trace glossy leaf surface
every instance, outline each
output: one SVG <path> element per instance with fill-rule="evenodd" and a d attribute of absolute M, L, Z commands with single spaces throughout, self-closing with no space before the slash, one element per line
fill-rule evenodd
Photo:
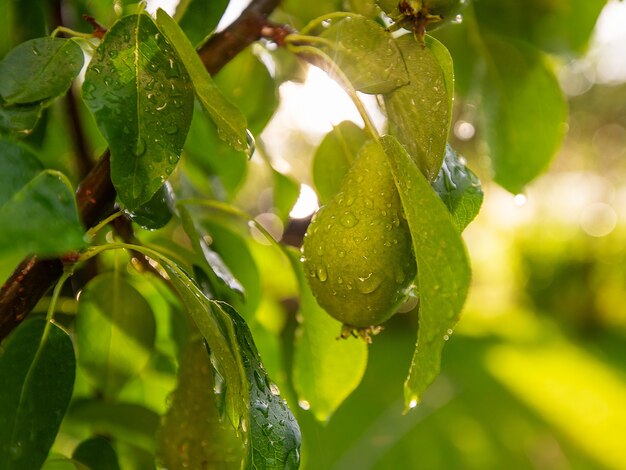
<path fill-rule="evenodd" d="M 195 50 L 184 33 L 173 19 L 162 10 L 157 11 L 157 20 L 159 27 L 167 37 L 177 51 L 183 64 L 190 76 L 198 98 L 205 109 L 217 126 L 219 136 L 237 150 L 244 150 L 248 148 L 247 125 L 246 118 L 238 108 L 225 98 L 206 70 Z"/>
<path fill-rule="evenodd" d="M 567 107 L 556 77 L 539 51 L 525 44 L 510 42 L 495 36 L 484 36 L 486 48 L 487 77 L 481 81 L 482 107 L 488 124 L 485 129 L 495 172 L 495 181 L 514 194 L 522 191 L 525 185 L 546 169 L 563 139 L 567 114 Z"/>
<path fill-rule="evenodd" d="M 16 144 L 0 141 L 0 151 L 2 155 L 0 162 L 0 253 L 33 253 L 45 255 L 54 255 L 80 248 L 84 245 L 83 236 L 84 232 L 78 217 L 73 191 L 65 177 L 58 172 L 51 170 L 43 170 L 41 164 L 34 155 L 25 148 Z"/>
<path fill-rule="evenodd" d="M 160 32 L 150 17 L 144 14 L 124 17 L 112 26 L 97 49 L 87 70 L 83 87 L 83 98 L 95 117 L 99 127 L 109 144 L 111 152 L 111 178 L 121 201 L 130 211 L 150 200 L 176 166 L 190 125 L 193 109 L 193 87 L 183 64 L 171 44 Z"/>
<path fill-rule="evenodd" d="M 143 204 L 130 213 L 131 219 L 145 229 L 154 230 L 165 226 L 171 219 L 173 215 L 174 195 L 171 185 L 166 181 L 156 192 L 149 201 Z"/>
<path fill-rule="evenodd" d="M 387 156 L 404 209 L 411 234 L 418 268 L 418 284 L 420 300 L 418 337 L 408 376 L 405 383 L 405 411 L 418 403 L 424 390 L 430 385 L 439 373 L 442 349 L 457 321 L 466 297 L 470 281 L 470 267 L 464 243 L 446 208 L 398 141 L 391 136 L 385 136 L 380 140 Z"/>
<path fill-rule="evenodd" d="M 450 212 L 453 220 L 459 231 L 463 231 L 468 224 L 475 218 L 479 211 L 483 200 L 483 194 L 479 179 L 466 165 L 464 159 L 457 154 L 449 144 L 446 149 L 446 153 L 442 167 L 436 180 L 432 183 L 432 187 L 444 203 Z"/>
<path fill-rule="evenodd" d="M 294 348 L 293 379 L 298 399 L 309 405 L 312 413 L 318 421 L 326 422 L 349 395 L 354 391 L 361 381 L 366 369 L 368 353 L 366 342 L 359 340 L 337 340 L 342 328 L 341 323 L 330 316 L 319 306 L 306 281 L 299 253 L 289 250 L 288 255 L 297 278 L 300 291 L 300 324 L 296 333 Z"/>
<path fill-rule="evenodd" d="M 362 146 L 367 140 L 367 135 L 364 131 L 351 121 L 343 121 L 324 137 L 315 154 L 313 162 L 312 175 L 314 183 L 318 193 L 321 204 L 325 204 L 340 190 L 343 179 Z"/>
<path fill-rule="evenodd" d="M 389 93 L 410 81 L 402 56 L 392 36 L 379 24 L 362 16 L 356 15 L 332 23 L 320 36 L 333 42 L 332 46 L 322 48 L 332 59 L 347 77 L 354 88 L 358 91 L 373 94 Z"/>
<path fill-rule="evenodd" d="M 18 138 L 22 138 L 30 134 L 34 129 L 41 115 L 42 106 L 39 104 L 7 106 L 3 102 L 0 106 L 0 135 L 9 135 Z"/>
<path fill-rule="evenodd" d="M 207 467 L 211 468 L 234 469 L 240 468 L 242 453 L 242 445 L 230 423 L 221 419 L 218 407 L 219 395 L 216 391 L 215 372 L 203 340 L 194 339 L 188 343 L 180 363 L 177 388 L 173 393 L 171 405 L 157 432 L 157 453 L 160 463 L 168 469 L 199 468 Z"/>
<path fill-rule="evenodd" d="M 83 290 L 80 299 L 76 321 L 76 336 L 78 352 L 78 362 L 92 384 L 108 399 L 114 399 L 126 382 L 145 367 L 152 353 L 155 337 L 155 320 L 149 305 L 142 295 L 122 277 L 120 272 L 102 274 L 88 283 Z"/>
<path fill-rule="evenodd" d="M 7 340 L 0 355 L 0 375 L 2 382 L 0 389 L 0 468 L 29 470 L 40 467 L 47 457 L 71 398 L 74 383 L 75 369 L 74 353 L 71 339 L 63 330 L 54 324 L 50 324 L 47 333 L 44 333 L 47 323 L 43 318 L 31 318 L 22 323 Z"/>
<path fill-rule="evenodd" d="M 21 44 L 12 50 L 0 63 L 0 94 L 5 102 L 9 104 L 20 104 L 35 103 L 64 94 L 83 66 L 83 52 L 75 41 L 59 38 L 45 37 L 31 40 Z"/>
<path fill-rule="evenodd" d="M 444 46 L 434 39 L 427 37 L 426 47 L 422 48 L 411 35 L 407 34 L 396 40 L 404 59 L 410 78 L 410 83 L 397 89 L 391 93 L 383 96 L 388 115 L 390 132 L 406 149 L 429 181 L 434 180 L 439 172 L 444 156 L 451 117 L 451 107 L 453 91 L 452 61 Z"/>
<path fill-rule="evenodd" d="M 192 281 L 177 268 L 164 265 L 174 286 L 182 297 L 186 307 L 208 344 L 212 357 L 212 362 L 225 382 L 225 412 L 235 427 L 244 433 L 244 468 L 297 468 L 299 461 L 300 433 L 296 422 L 283 399 L 279 396 L 277 388 L 270 381 L 263 367 L 249 330 L 243 319 L 231 307 L 226 304 L 209 300 Z"/>

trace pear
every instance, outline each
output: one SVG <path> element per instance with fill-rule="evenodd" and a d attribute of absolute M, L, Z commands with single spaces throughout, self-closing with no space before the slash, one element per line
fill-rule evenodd
<path fill-rule="evenodd" d="M 344 331 L 365 330 L 380 324 L 392 316 L 405 298 L 408 288 L 416 276 L 416 264 L 412 250 L 412 242 L 402 207 L 384 151 L 378 142 L 370 141 L 363 146 L 345 177 L 338 193 L 316 214 L 305 235 L 303 247 L 304 267 L 310 287 L 320 306 L 336 319 L 344 324 Z"/>

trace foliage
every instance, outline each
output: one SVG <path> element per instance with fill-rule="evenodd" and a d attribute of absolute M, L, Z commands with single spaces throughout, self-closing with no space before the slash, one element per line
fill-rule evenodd
<path fill-rule="evenodd" d="M 416 408 L 441 370 L 442 350 L 458 322 L 470 285 L 470 262 L 461 234 L 478 213 L 484 198 L 477 175 L 451 145 L 450 125 L 468 100 L 480 101 L 479 128 L 495 183 L 516 194 L 545 171 L 563 139 L 568 110 L 548 54 L 565 57 L 584 51 L 603 1 L 576 2 L 577 8 L 566 9 L 559 3 L 478 1 L 462 8 L 464 21 L 425 36 L 420 18 L 387 17 L 397 4 L 370 0 L 307 2 L 255 0 L 226 31 L 214 32 L 229 1 L 182 0 L 173 18 L 160 9 L 152 16 L 140 6 L 115 1 L 115 8 L 78 0 L 56 3 L 60 15 L 39 14 L 28 23 L 22 2 L 10 3 L 16 42 L 0 36 L 0 231 L 1 269 L 7 280 L 0 296 L 0 331 L 12 331 L 0 344 L 0 467 L 13 469 L 51 467 L 106 468 L 298 468 L 302 462 L 315 463 L 314 419 L 327 424 L 362 381 L 371 351 L 387 358 L 404 378 L 404 395 L 393 412 Z M 300 79 L 303 64 L 320 67 L 342 86 L 360 113 L 363 126 L 344 120 L 315 145 L 312 169 L 304 177 L 283 173 L 262 133 L 279 105 L 277 87 L 283 81 Z M 290 216 L 301 183 L 312 182 L 325 208 L 311 225 L 312 253 L 298 251 L 307 225 Z M 398 308 L 410 314 L 390 319 L 390 337 L 400 336 L 405 355 L 398 356 L 392 341 L 375 338 L 372 348 L 358 338 L 335 338 L 360 333 L 367 341 Z M 383 133 L 371 119 L 364 95 L 374 95 L 387 120 Z M 363 267 L 368 288 L 354 290 L 337 274 Z M 523 388 L 492 353 L 489 365 L 503 382 Z M 58 270 L 35 278 L 33 265 L 55 256 Z M 392 19 L 415 26 L 412 34 L 390 33 Z M 394 330 L 400 322 L 412 325 L 411 336 L 418 337 L 410 360 L 412 340 Z M 89 20 L 79 22 L 62 8 L 67 2 Z M 523 363 L 523 353 L 511 349 L 502 356 Z M 400 392 L 402 377 L 395 377 L 390 386 Z M 283 224 L 288 228 L 282 238 L 272 229 Z M 24 256 L 26 262 L 9 278 L 10 272 Z M 82 32 L 58 25 L 59 17 Z M 358 456 L 345 454 L 345 462 L 358 462 Z M 269 207 L 262 206 L 266 194 L 272 195 Z M 391 283 L 372 282 L 387 275 Z M 478 353 L 468 345 L 470 360 Z"/>

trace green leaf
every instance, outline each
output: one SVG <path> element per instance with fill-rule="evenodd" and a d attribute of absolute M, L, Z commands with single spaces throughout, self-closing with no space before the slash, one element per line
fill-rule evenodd
<path fill-rule="evenodd" d="M 237 150 L 246 150 L 248 146 L 247 122 L 243 113 L 224 96 L 209 75 L 193 47 L 183 32 L 174 20 L 160 8 L 157 12 L 157 23 L 162 32 L 166 35 L 177 51 L 183 64 L 190 76 L 198 98 L 205 109 L 217 126 L 219 136 Z"/>
<path fill-rule="evenodd" d="M 289 218 L 289 213 L 297 201 L 300 191 L 300 185 L 292 178 L 273 169 L 272 170 L 274 187 L 273 196 L 273 207 L 276 214 L 282 221 L 287 221 Z"/>
<path fill-rule="evenodd" d="M 37 158 L 24 147 L 8 142 L 0 141 L 0 209 L 0 254 L 19 252 L 25 254 L 55 255 L 81 248 L 85 244 L 83 237 L 84 232 L 79 220 L 73 191 L 65 177 L 61 173 L 51 170 L 43 170 Z"/>
<path fill-rule="evenodd" d="M 114 436 L 117 442 L 123 442 L 130 443 L 148 452 L 155 453 L 155 435 L 160 419 L 156 413 L 142 406 L 125 403 L 110 403 L 93 399 L 82 399 L 73 401 L 66 417 L 68 424 L 81 424 L 93 434 L 99 435 Z"/>
<path fill-rule="evenodd" d="M 354 88 L 358 91 L 371 94 L 389 93 L 401 86 L 406 85 L 409 81 L 409 76 L 402 56 L 392 36 L 379 24 L 362 16 L 354 15 L 340 20 L 331 24 L 320 36 L 333 42 L 332 46 L 321 47 L 332 59 L 347 77 Z"/>
<path fill-rule="evenodd" d="M 228 304 L 208 300 L 192 280 L 177 268 L 164 263 L 163 267 L 168 273 L 172 283 L 181 296 L 185 305 L 208 344 L 212 357 L 212 362 L 225 382 L 225 410 L 233 425 L 243 433 L 245 451 L 243 468 L 265 468 L 270 469 L 297 468 L 299 463 L 300 431 L 294 418 L 284 401 L 280 398 L 278 390 L 270 381 L 263 367 L 249 330 L 244 320 Z"/>
<path fill-rule="evenodd" d="M 366 369 L 368 353 L 365 341 L 338 341 L 337 337 L 342 327 L 341 323 L 330 316 L 318 305 L 306 281 L 301 262 L 299 260 L 300 254 L 290 249 L 288 255 L 297 278 L 300 291 L 300 324 L 296 334 L 294 349 L 293 376 L 294 385 L 300 401 L 308 403 L 313 414 L 318 421 L 326 422 L 349 395 L 354 391 L 361 381 Z"/>
<path fill-rule="evenodd" d="M 312 176 L 321 204 L 326 204 L 339 190 L 344 177 L 356 157 L 358 151 L 368 138 L 364 131 L 351 121 L 343 121 L 324 137 L 316 151 L 313 162 Z"/>
<path fill-rule="evenodd" d="M 31 134 L 38 122 L 41 116 L 42 108 L 42 104 L 20 105 L 8 106 L 4 103 L 0 103 L 0 135 L 6 135 L 18 138 L 23 138 Z"/>
<path fill-rule="evenodd" d="M 401 199 L 411 234 L 418 268 L 418 285 L 420 298 L 419 323 L 417 342 L 408 376 L 405 383 L 405 411 L 417 404 L 423 392 L 439 374 L 442 349 L 457 322 L 467 294 L 471 277 L 469 262 L 463 241 L 446 208 L 398 141 L 391 136 L 384 136 L 381 140 Z"/>
<path fill-rule="evenodd" d="M 483 194 L 479 179 L 466 165 L 463 158 L 459 156 L 449 144 L 446 149 L 446 153 L 442 167 L 436 180 L 432 183 L 432 187 L 442 200 L 450 212 L 454 223 L 460 232 L 475 218 L 479 211 L 483 200 Z"/>
<path fill-rule="evenodd" d="M 111 177 L 121 202 L 131 211 L 150 200 L 176 166 L 189 128 L 193 111 L 193 87 L 183 64 L 170 43 L 159 31 L 149 16 L 142 14 L 124 17 L 112 26 L 96 51 L 86 73 L 83 88 L 83 98 L 95 117 L 99 127 L 107 141 L 111 151 Z"/>
<path fill-rule="evenodd" d="M 78 446 L 74 451 L 72 456 L 74 460 L 84 465 L 91 470 L 120 470 L 117 456 L 109 440 L 101 437 L 95 437 L 82 442 Z"/>
<path fill-rule="evenodd" d="M 444 46 L 434 39 L 427 36 L 426 48 L 417 43 L 411 34 L 395 39 L 404 58 L 410 79 L 410 83 L 397 89 L 391 93 L 383 96 L 389 120 L 390 133 L 398 139 L 418 165 L 423 174 L 431 181 L 435 179 L 440 169 L 444 157 L 451 117 L 451 107 L 453 91 L 452 61 Z"/>
<path fill-rule="evenodd" d="M 71 398 L 74 383 L 75 369 L 74 353 L 71 339 L 63 330 L 54 324 L 49 324 L 42 318 L 33 317 L 22 323 L 7 340 L 0 352 L 0 375 L 2 382 L 0 389 L 0 468 L 28 470 L 41 467 L 46 458 L 55 438 Z"/>
<path fill-rule="evenodd" d="M 128 380 L 141 371 L 146 365 L 152 353 L 155 339 L 155 319 L 148 303 L 138 291 L 123 278 L 119 272 L 102 274 L 90 281 L 83 290 L 80 299 L 76 321 L 76 336 L 79 365 L 94 386 L 101 391 L 106 399 L 113 400 Z"/>
<path fill-rule="evenodd" d="M 242 445 L 233 427 L 222 420 L 218 408 L 219 397 L 216 391 L 216 375 L 204 342 L 196 339 L 188 343 L 180 363 L 178 385 L 174 392 L 170 407 L 157 432 L 157 457 L 163 466 L 172 470 L 187 468 L 206 468 L 239 469 L 242 457 Z"/>
<path fill-rule="evenodd" d="M 299 19 L 302 25 L 313 19 L 324 15 L 330 13 L 342 10 L 342 0 L 321 0 L 313 1 L 291 0 L 285 0 L 280 3 L 281 8 L 291 16 L 295 16 L 295 18 Z"/>
<path fill-rule="evenodd" d="M 156 192 L 149 201 L 136 208 L 135 210 L 130 212 L 131 219 L 145 229 L 153 230 L 164 227 L 171 219 L 173 215 L 174 195 L 170 184 L 166 181 Z"/>
<path fill-rule="evenodd" d="M 249 329 L 242 317 L 230 305 L 220 302 L 215 302 L 216 307 L 222 314 L 226 314 L 232 322 L 233 333 L 243 366 L 244 375 L 248 388 L 249 431 L 244 442 L 247 448 L 247 453 L 242 468 L 293 469 L 299 468 L 300 458 L 299 452 L 301 439 L 299 427 L 293 415 L 284 400 L 280 397 L 278 388 L 270 380 L 263 366 Z M 242 430 L 246 432 L 245 426 L 246 422 L 242 421 Z"/>
<path fill-rule="evenodd" d="M 248 167 L 248 159 L 245 152 L 235 150 L 220 139 L 214 124 L 202 110 L 198 110 L 194 115 L 185 148 L 186 157 L 202 172 L 203 179 L 210 178 L 213 191 L 217 199 L 230 199 L 234 198 L 245 179 Z M 206 185 L 203 180 L 202 184 Z"/>
<path fill-rule="evenodd" d="M 207 280 L 210 286 L 211 293 L 218 298 L 231 300 L 235 297 L 244 298 L 246 292 L 240 281 L 235 277 L 220 255 L 210 246 L 211 238 L 205 229 L 195 222 L 195 218 L 192 214 L 192 210 L 185 206 L 180 206 L 179 210 L 184 229 L 191 241 L 193 247 L 195 251 L 203 261 L 202 268 L 207 276 Z"/>
<path fill-rule="evenodd" d="M 51 452 L 41 468 L 41 470 L 93 470 L 86 466 L 81 463 L 74 460 L 66 457 L 62 455 Z"/>
<path fill-rule="evenodd" d="M 216 28 L 229 2 L 228 0 L 182 0 L 177 8 L 175 17 L 178 21 L 180 27 L 187 37 L 192 45 L 196 47 L 202 44 L 205 40 Z"/>
<path fill-rule="evenodd" d="M 264 128 L 276 110 L 278 103 L 277 89 L 273 78 L 266 67 L 254 53 L 252 47 L 248 47 L 227 64 L 215 77 L 215 82 L 229 100 L 233 102 L 246 116 L 249 128 L 253 135 L 258 135 Z"/>
<path fill-rule="evenodd" d="M 494 180 L 513 193 L 521 192 L 525 185 L 546 169 L 563 139 L 567 117 L 567 106 L 556 78 L 539 51 L 525 44 L 512 42 L 490 35 L 484 36 L 485 46 L 483 51 L 487 65 L 486 76 L 481 82 L 482 109 L 484 113 L 486 139 L 489 146 L 495 173 Z"/>
<path fill-rule="evenodd" d="M 21 104 L 34 103 L 59 96 L 65 93 L 83 66 L 83 52 L 75 41 L 59 38 L 44 37 L 24 42 L 9 52 L 0 63 L 0 94 L 7 104 Z"/>

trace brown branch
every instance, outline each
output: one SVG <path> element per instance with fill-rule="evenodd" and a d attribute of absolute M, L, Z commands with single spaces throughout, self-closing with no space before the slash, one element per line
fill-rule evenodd
<path fill-rule="evenodd" d="M 63 262 L 59 259 L 43 259 L 33 256 L 25 259 L 18 267 L 0 290 L 0 341 L 6 337 L 27 315 L 48 290 L 61 277 Z M 214 35 L 197 51 L 209 73 L 215 74 L 241 51 L 261 37 L 263 28 L 267 24 L 267 17 L 279 4 L 281 0 L 253 0 L 251 4 L 244 10 L 239 18 L 223 31 Z M 110 154 L 108 149 L 77 188 L 76 196 L 80 217 L 85 227 L 92 227 L 112 210 L 116 194 L 110 179 Z"/>

